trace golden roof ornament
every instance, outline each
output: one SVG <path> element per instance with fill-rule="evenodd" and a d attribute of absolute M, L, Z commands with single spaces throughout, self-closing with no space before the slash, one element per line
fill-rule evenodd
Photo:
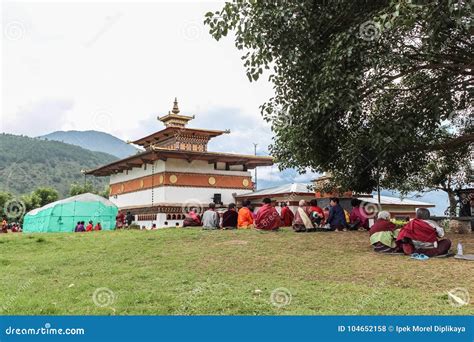
<path fill-rule="evenodd" d="M 187 116 L 179 114 L 180 112 L 178 105 L 178 102 L 176 96 L 173 105 L 172 111 L 169 111 L 168 114 L 162 117 L 158 117 L 158 120 L 163 122 L 166 127 L 178 127 L 183 128 L 187 125 L 188 121 L 192 120 L 195 116 Z"/>
<path fill-rule="evenodd" d="M 174 103 L 172 111 L 172 113 L 177 114 L 179 114 L 180 110 L 179 110 L 177 98 L 175 97 Z"/>

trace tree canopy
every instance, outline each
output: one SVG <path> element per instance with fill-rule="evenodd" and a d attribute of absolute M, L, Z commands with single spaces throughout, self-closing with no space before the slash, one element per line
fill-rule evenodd
<path fill-rule="evenodd" d="M 334 177 L 334 182 L 345 188 L 363 192 L 373 191 L 378 181 L 382 187 L 396 189 L 406 185 L 409 177 L 420 174 L 433 159 L 433 153 L 444 151 L 457 153 L 474 142 L 472 114 L 472 88 L 474 84 L 472 9 L 470 2 L 465 0 L 423 1 L 397 0 L 361 1 L 346 0 L 322 1 L 305 0 L 261 1 L 248 0 L 226 3 L 221 11 L 207 13 L 205 22 L 214 38 L 218 40 L 233 31 L 236 47 L 244 52 L 242 57 L 249 79 L 256 82 L 265 72 L 274 85 L 275 95 L 262 105 L 261 110 L 265 119 L 271 122 L 275 138 L 270 150 L 282 167 L 309 168 L 319 172 L 330 171 Z"/>

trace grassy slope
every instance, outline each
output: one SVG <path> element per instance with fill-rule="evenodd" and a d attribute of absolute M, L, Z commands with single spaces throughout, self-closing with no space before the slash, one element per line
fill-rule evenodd
<path fill-rule="evenodd" d="M 453 259 L 433 259 L 423 262 L 400 256 L 374 255 L 368 246 L 366 234 L 357 232 L 296 234 L 287 230 L 277 233 L 263 233 L 255 231 L 208 231 L 172 228 L 155 231 L 125 231 L 78 234 L 16 234 L 0 235 L 0 287 L 0 301 L 4 307 L 3 314 L 249 314 L 474 314 L 473 304 L 460 308 L 454 308 L 448 304 L 446 292 L 455 287 L 463 287 L 474 293 L 474 263 L 457 261 Z M 103 308 L 93 305 L 92 296 L 95 289 L 101 287 L 110 288 L 118 297 L 113 305 Z M 269 299 L 272 290 L 281 287 L 289 289 L 292 294 L 292 303 L 282 308 L 273 307 Z M 466 253 L 474 250 L 474 237 L 456 236 L 456 241 L 464 241 Z"/>

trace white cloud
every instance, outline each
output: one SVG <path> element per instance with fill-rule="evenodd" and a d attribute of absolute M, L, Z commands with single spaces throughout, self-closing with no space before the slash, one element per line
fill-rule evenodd
<path fill-rule="evenodd" d="M 11 122 L 7 127 L 10 132 L 32 135 L 24 126 L 10 118 L 17 116 L 20 107 L 52 98 L 65 98 L 75 102 L 66 120 L 54 120 L 55 127 L 48 125 L 47 129 L 56 130 L 75 129 L 79 130 L 100 129 L 126 140 L 137 138 L 162 128 L 162 124 L 155 120 L 156 116 L 165 114 L 170 110 L 174 96 L 178 97 L 183 112 L 200 115 L 222 108 L 235 108 L 235 122 L 250 122 L 249 130 L 232 130 L 236 139 L 254 139 L 254 132 L 264 125 L 259 113 L 259 106 L 274 94 L 270 84 L 263 79 L 255 83 L 249 83 L 240 57 L 242 53 L 236 49 L 230 37 L 217 42 L 208 34 L 208 28 L 203 25 L 204 13 L 222 8 L 222 3 L 211 2 L 121 3 L 29 3 L 19 2 L 5 6 L 4 27 L 12 23 L 18 23 L 26 30 L 18 39 L 3 39 L 2 81 L 3 85 L 2 120 Z"/>

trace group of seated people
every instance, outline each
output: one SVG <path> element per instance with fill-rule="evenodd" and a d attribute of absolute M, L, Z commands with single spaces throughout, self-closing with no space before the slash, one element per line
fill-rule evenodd
<path fill-rule="evenodd" d="M 407 255 L 419 254 L 431 257 L 443 255 L 447 255 L 452 244 L 450 240 L 444 237 L 445 233 L 443 228 L 439 226 L 436 222 L 430 219 L 430 213 L 428 209 L 421 208 L 416 210 L 416 218 L 411 220 L 401 228 L 397 229 L 396 225 L 390 221 L 390 213 L 386 211 L 380 211 L 377 216 L 377 219 L 370 229 L 370 242 L 373 247 L 375 252 L 384 253 L 403 253 Z"/>
<path fill-rule="evenodd" d="M 291 226 L 295 232 L 333 231 L 352 230 L 368 230 L 369 226 L 368 214 L 364 210 L 360 200 L 356 199 L 351 200 L 352 210 L 349 214 L 339 203 L 339 198 L 331 198 L 329 207 L 323 209 L 319 207 L 316 199 L 311 200 L 308 204 L 305 200 L 300 200 L 297 210 L 294 214 L 286 203 L 281 203 L 280 214 L 273 205 L 271 199 L 265 198 L 256 215 L 252 210 L 250 201 L 244 201 L 242 207 L 238 211 L 235 204 L 231 202 L 221 218 L 214 203 L 210 203 L 208 208 L 203 214 L 201 218 L 196 209 L 191 209 L 186 216 L 183 223 L 183 227 L 191 227 L 200 226 L 206 229 L 254 229 L 274 231 L 283 226 Z M 386 211 L 379 211 L 376 222 L 369 228 L 370 242 L 375 252 L 384 253 L 403 253 L 410 255 L 417 253 L 430 257 L 447 254 L 451 246 L 451 241 L 444 238 L 444 229 L 430 219 L 430 213 L 428 209 L 421 208 L 417 210 L 415 219 L 408 222 L 398 230 L 396 225 L 390 221 L 390 213 Z"/>
<path fill-rule="evenodd" d="M 5 216 L 1 222 L 0 233 L 8 233 L 8 230 L 13 233 L 18 232 L 22 232 L 22 228 L 20 224 L 16 222 L 14 222 L 8 223 L 8 222 Z"/>
<path fill-rule="evenodd" d="M 292 227 L 297 232 L 307 232 L 321 230 L 327 230 L 368 229 L 368 216 L 364 214 L 360 206 L 360 200 L 354 199 L 352 203 L 354 208 L 350 214 L 341 207 L 338 198 L 331 198 L 329 207 L 323 209 L 319 207 L 316 199 L 312 199 L 308 204 L 305 200 L 300 200 L 298 209 L 295 214 L 292 211 L 284 202 L 280 204 L 280 214 L 275 208 L 270 198 L 264 198 L 261 206 L 255 215 L 249 200 L 244 201 L 241 208 L 238 211 L 234 203 L 229 204 L 227 211 L 224 212 L 221 218 L 217 211 L 214 203 L 210 203 L 207 210 L 203 214 L 201 218 L 196 209 L 192 208 L 187 214 L 183 222 L 183 227 L 201 226 L 208 229 L 247 229 L 254 228 L 264 230 L 276 230 L 281 226 Z"/>
<path fill-rule="evenodd" d="M 339 204 L 339 199 L 335 197 L 330 199 L 329 207 L 322 208 L 318 206 L 317 200 L 313 199 L 308 203 L 304 200 L 300 200 L 292 226 L 296 232 L 329 231 L 367 230 L 369 225 L 368 216 L 361 205 L 362 201 L 355 198 L 351 200 L 352 210 L 350 213 Z"/>
<path fill-rule="evenodd" d="M 84 221 L 78 221 L 74 231 L 77 232 L 83 232 L 98 231 L 102 230 L 102 227 L 100 223 L 101 222 L 97 222 L 95 226 L 94 225 L 92 219 L 91 222 L 90 220 L 86 226 Z"/>
<path fill-rule="evenodd" d="M 196 208 L 191 208 L 187 214 L 183 222 L 183 227 L 190 227 L 201 226 L 205 229 L 249 229 L 254 228 L 262 230 L 278 230 L 282 223 L 282 218 L 276 209 L 272 206 L 272 202 L 269 198 L 265 198 L 262 205 L 256 215 L 251 208 L 251 202 L 247 200 L 243 202 L 242 208 L 237 210 L 235 203 L 230 203 L 226 211 L 222 215 L 222 219 L 216 209 L 215 203 L 210 203 L 207 210 L 203 214 L 201 219 Z"/>

